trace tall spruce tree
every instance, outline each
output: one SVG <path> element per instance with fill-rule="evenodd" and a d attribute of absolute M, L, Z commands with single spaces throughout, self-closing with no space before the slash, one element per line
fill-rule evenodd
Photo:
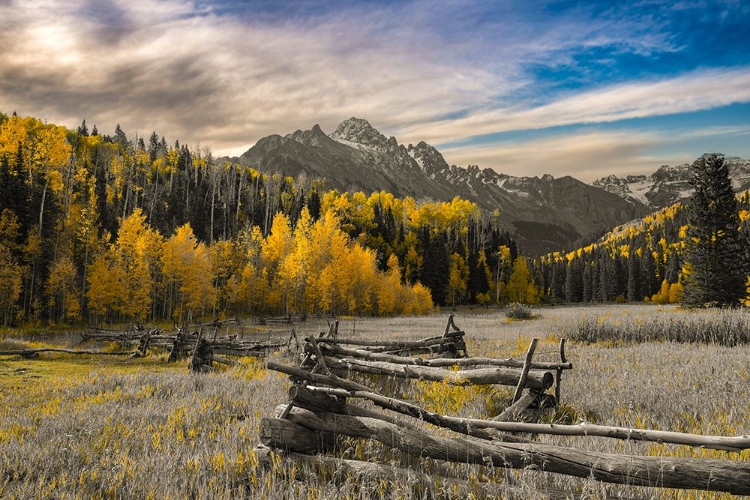
<path fill-rule="evenodd" d="M 686 275 L 684 279 L 684 303 L 692 307 L 718 306 L 723 307 L 739 306 L 745 297 L 747 272 L 739 230 L 738 204 L 733 191 L 727 167 L 723 155 L 705 154 L 691 165 L 692 175 L 690 183 L 695 190 L 689 204 L 689 226 L 687 237 Z"/>
<path fill-rule="evenodd" d="M 442 231 L 435 235 L 431 235 L 429 227 L 422 227 L 422 241 L 424 246 L 423 265 L 420 275 L 420 282 L 429 289 L 431 293 L 432 299 L 435 304 L 443 305 L 447 304 L 449 278 L 450 272 L 450 262 L 447 250 L 447 240 L 446 233 Z"/>

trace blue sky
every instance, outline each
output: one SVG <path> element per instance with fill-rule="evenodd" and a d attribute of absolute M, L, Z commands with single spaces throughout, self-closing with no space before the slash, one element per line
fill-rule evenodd
<path fill-rule="evenodd" d="M 349 116 L 365 118 L 380 131 L 406 145 L 423 140 L 437 147 L 451 164 L 475 164 L 512 175 L 572 175 L 587 182 L 609 174 L 650 173 L 661 165 L 689 162 L 706 151 L 750 158 L 750 1 L 493 1 L 338 1 L 30 0 L 0 0 L 0 112 L 34 116 L 74 128 L 83 120 L 110 134 L 118 122 L 129 135 L 149 136 L 152 131 L 219 154 L 239 154 L 268 134 L 286 134 L 318 124 L 328 133 Z"/>

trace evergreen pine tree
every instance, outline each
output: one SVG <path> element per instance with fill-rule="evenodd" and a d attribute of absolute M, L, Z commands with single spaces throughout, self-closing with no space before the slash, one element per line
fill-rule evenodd
<path fill-rule="evenodd" d="M 489 292 L 489 286 L 485 264 L 480 258 L 479 251 L 477 248 L 470 248 L 469 250 L 467 263 L 469 271 L 467 286 L 467 291 L 470 303 L 477 303 L 477 295 Z"/>
<path fill-rule="evenodd" d="M 447 238 L 445 233 L 441 232 L 436 235 L 429 235 L 430 231 L 428 227 L 424 227 L 422 235 L 424 248 L 424 262 L 420 274 L 420 280 L 423 285 L 430 289 L 432 298 L 435 304 L 446 305 L 448 296 L 448 286 L 450 275 L 450 260 L 447 251 Z"/>
<path fill-rule="evenodd" d="M 641 261 L 641 277 L 640 281 L 641 285 L 641 291 L 643 295 L 650 298 L 650 297 L 658 292 L 661 284 L 661 281 L 657 275 L 656 263 L 652 253 L 645 247 Z"/>
<path fill-rule="evenodd" d="M 665 269 L 665 278 L 668 284 L 672 284 L 677 282 L 679 278 L 680 264 L 680 260 L 676 253 L 670 253 L 667 259 L 667 263 Z"/>
<path fill-rule="evenodd" d="M 641 283 L 641 261 L 635 250 L 635 246 L 631 244 L 627 262 L 627 268 L 628 272 L 627 277 L 627 297 L 630 302 L 636 302 L 641 301 L 643 297 Z"/>
<path fill-rule="evenodd" d="M 0 214 L 5 209 L 10 208 L 10 188 L 11 182 L 10 164 L 6 153 L 0 157 Z"/>
<path fill-rule="evenodd" d="M 583 297 L 583 274 L 581 266 L 581 259 L 573 259 L 568 263 L 567 268 L 565 286 L 565 298 L 566 302 L 581 302 Z"/>
<path fill-rule="evenodd" d="M 583 302 L 591 302 L 593 299 L 592 272 L 592 265 L 588 262 L 584 261 L 583 266 L 583 279 L 582 296 Z"/>
<path fill-rule="evenodd" d="M 739 227 L 738 206 L 729 177 L 728 169 L 722 155 L 708 154 L 695 161 L 691 166 L 692 176 L 690 183 L 695 190 L 689 204 L 689 226 L 686 239 L 688 245 L 686 259 L 687 272 L 684 281 L 684 301 L 686 305 L 694 307 L 717 306 L 722 307 L 740 305 L 746 294 L 747 267 L 744 261 L 744 250 L 741 246 Z"/>
<path fill-rule="evenodd" d="M 554 299 L 565 300 L 565 289 L 566 267 L 564 262 L 561 261 L 552 263 L 552 272 L 550 288 L 550 294 Z"/>

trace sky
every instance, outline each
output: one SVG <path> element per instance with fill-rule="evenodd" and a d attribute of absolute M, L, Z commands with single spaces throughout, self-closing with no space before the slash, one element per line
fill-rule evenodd
<path fill-rule="evenodd" d="M 157 135 L 212 152 L 213 156 L 240 155 L 262 137 L 308 129 L 318 123 L 327 134 L 348 117 L 364 118 L 386 136 L 395 136 L 401 145 L 423 141 L 437 147 L 449 163 L 464 167 L 471 164 L 515 176 L 570 175 L 587 182 L 606 175 L 650 174 L 663 164 L 684 164 L 709 151 L 750 159 L 750 3 L 746 0 L 707 1 L 397 0 L 242 0 L 220 1 L 152 0 L 0 0 L 0 112 L 35 117 L 75 129 L 84 119 L 90 129 L 95 124 L 100 133 L 112 134 L 118 123 L 130 137 Z"/>

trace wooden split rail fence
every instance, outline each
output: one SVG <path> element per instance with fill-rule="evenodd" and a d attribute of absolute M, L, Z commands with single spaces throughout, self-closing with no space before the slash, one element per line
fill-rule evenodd
<path fill-rule="evenodd" d="M 189 367 L 192 372 L 209 371 L 214 363 L 231 364 L 234 362 L 220 355 L 241 356 L 265 356 L 269 351 L 291 346 L 292 342 L 298 343 L 294 328 L 288 339 L 264 340 L 246 340 L 235 335 L 218 336 L 220 329 L 231 323 L 240 323 L 237 319 L 194 325 L 197 330 L 191 331 L 187 326 L 177 329 L 176 333 L 166 334 L 158 329 L 134 329 L 123 332 L 95 330 L 84 335 L 83 340 L 113 341 L 139 345 L 133 355 L 138 356 L 144 355 L 149 347 L 161 347 L 169 350 L 168 361 L 173 362 L 185 357 L 190 357 Z"/>
<path fill-rule="evenodd" d="M 261 451 L 267 454 L 268 447 L 282 450 L 298 461 L 301 454 L 320 454 L 331 450 L 340 436 L 375 440 L 406 454 L 444 461 L 520 469 L 533 469 L 613 483 L 635 486 L 706 490 L 750 495 L 750 461 L 734 460 L 619 455 L 537 443 L 527 436 L 542 434 L 573 436 L 588 436 L 678 444 L 735 452 L 750 449 L 750 436 L 702 436 L 673 432 L 600 426 L 590 424 L 568 425 L 531 423 L 518 421 L 532 402 L 558 404 L 562 371 L 572 369 L 572 364 L 565 359 L 564 342 L 560 344 L 560 362 L 546 363 L 532 361 L 537 340 L 532 341 L 524 360 L 467 357 L 464 333 L 454 326 L 452 315 L 444 335 L 416 342 L 370 342 L 337 338 L 337 323 L 326 333 L 304 339 L 305 358 L 300 366 L 290 366 L 271 361 L 267 362 L 267 368 L 289 375 L 294 383 L 289 392 L 289 401 L 276 407 L 276 418 L 263 418 L 260 425 Z M 502 384 L 516 387 L 512 404 L 492 420 L 461 418 L 436 413 L 350 379 L 353 372 L 409 379 L 444 381 L 450 384 Z M 397 476 L 411 472 L 381 464 L 369 465 L 362 462 L 324 457 L 326 461 L 337 461 L 343 470 L 376 469 L 380 467 Z M 458 433 L 456 437 L 434 434 L 425 430 L 424 422 Z M 378 411 L 356 404 L 355 400 L 365 400 L 391 412 Z M 404 354 L 437 353 L 437 358 L 415 358 Z M 443 484 L 450 484 L 450 478 L 439 478 Z M 554 387 L 554 395 L 544 392 Z M 416 420 L 404 419 L 403 414 Z"/>
<path fill-rule="evenodd" d="M 0 355 L 19 355 L 25 357 L 33 357 L 44 352 L 53 352 L 69 354 L 144 357 L 149 348 L 160 348 L 169 351 L 168 361 L 173 362 L 186 357 L 190 357 L 189 366 L 191 371 L 197 372 L 211 370 L 213 363 L 234 364 L 234 361 L 222 356 L 248 356 L 263 357 L 270 351 L 282 348 L 290 348 L 293 341 L 299 347 L 294 328 L 288 339 L 246 340 L 235 335 L 218 336 L 220 329 L 232 323 L 240 324 L 238 319 L 192 325 L 198 330 L 190 331 L 188 327 L 179 328 L 173 333 L 166 333 L 157 328 L 148 329 L 138 326 L 124 330 L 92 329 L 82 334 L 82 341 L 107 342 L 115 342 L 120 344 L 123 350 L 119 351 L 102 351 L 62 348 L 29 348 L 0 351 Z M 135 346 L 135 350 L 124 350 L 129 347 Z"/>

